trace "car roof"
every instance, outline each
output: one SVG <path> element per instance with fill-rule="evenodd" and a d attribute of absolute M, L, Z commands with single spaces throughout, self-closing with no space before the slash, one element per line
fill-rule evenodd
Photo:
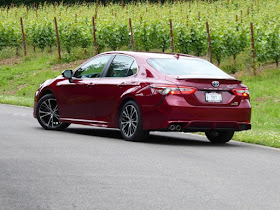
<path fill-rule="evenodd" d="M 197 58 L 197 57 L 190 55 L 177 53 L 177 54 L 168 53 L 150 52 L 146 52 L 128 51 L 112 51 L 108 52 L 101 53 L 103 54 L 120 54 L 129 55 L 134 57 L 138 57 L 146 59 L 151 58 L 174 58 L 174 56 L 182 56 L 186 57 Z"/>

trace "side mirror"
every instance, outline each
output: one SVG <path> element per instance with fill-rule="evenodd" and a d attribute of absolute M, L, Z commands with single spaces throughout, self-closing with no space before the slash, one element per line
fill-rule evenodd
<path fill-rule="evenodd" d="M 65 70 L 64 72 L 63 70 L 62 76 L 69 79 L 69 82 L 72 83 L 73 82 L 72 78 L 73 74 L 73 71 L 71 70 Z"/>

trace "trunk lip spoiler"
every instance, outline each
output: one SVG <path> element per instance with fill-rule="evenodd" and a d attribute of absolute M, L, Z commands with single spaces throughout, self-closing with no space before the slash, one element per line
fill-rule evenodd
<path fill-rule="evenodd" d="M 198 75 L 179 75 L 181 76 L 175 75 L 168 75 L 174 78 L 179 80 L 188 79 L 210 79 L 217 80 L 221 79 L 234 80 L 239 80 L 231 76 L 225 77 L 227 76 L 216 76 L 202 75 L 196 76 Z"/>

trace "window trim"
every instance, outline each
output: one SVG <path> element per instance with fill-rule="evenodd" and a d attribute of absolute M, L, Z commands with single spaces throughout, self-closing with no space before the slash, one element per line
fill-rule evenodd
<path fill-rule="evenodd" d="M 92 58 L 87 61 L 83 63 L 73 71 L 73 78 L 76 79 L 80 80 L 81 79 L 92 79 L 104 77 L 104 73 L 106 72 L 115 56 L 116 55 L 110 54 L 103 54 L 105 55 L 100 55 L 92 57 Z M 103 69 L 99 77 L 91 78 L 80 78 L 74 77 L 74 76 L 76 72 L 77 71 L 87 64 L 94 60 L 95 59 L 96 59 L 102 56 L 106 56 L 106 55 L 110 56 L 110 57 L 107 63 Z"/>
<path fill-rule="evenodd" d="M 115 56 L 112 57 L 112 60 L 110 60 L 110 65 L 106 66 L 106 69 L 104 69 L 104 74 L 102 76 L 104 78 L 128 78 L 134 76 L 139 72 L 138 63 L 137 63 L 135 58 L 132 56 L 125 54 L 111 54 Z M 131 67 L 134 62 L 136 63 L 137 69 L 136 73 L 132 75 L 124 77 L 106 77 L 106 75 L 108 72 L 110 66 L 114 59 L 117 55 L 122 56 L 124 56 L 129 57 L 133 59 L 133 61 L 130 67 Z M 101 76 L 99 77 L 100 79 L 101 77 Z"/>
<path fill-rule="evenodd" d="M 83 79 L 89 79 L 106 78 L 121 78 L 119 77 L 105 77 L 105 76 L 107 73 L 112 62 L 117 55 L 130 57 L 131 58 L 135 61 L 132 62 L 135 62 L 137 67 L 137 70 L 135 74 L 125 77 L 121 77 L 124 78 L 128 78 L 134 76 L 139 73 L 139 68 L 138 64 L 136 60 L 133 56 L 125 54 L 101 54 L 103 55 L 98 55 L 93 57 L 87 61 L 83 63 L 73 71 L 73 78 L 76 79 L 80 80 Z M 106 56 L 107 55 L 111 56 L 111 57 L 108 61 L 104 68 L 99 77 L 93 78 L 80 78 L 74 77 L 76 71 L 80 69 L 80 68 L 93 60 L 102 56 Z"/>

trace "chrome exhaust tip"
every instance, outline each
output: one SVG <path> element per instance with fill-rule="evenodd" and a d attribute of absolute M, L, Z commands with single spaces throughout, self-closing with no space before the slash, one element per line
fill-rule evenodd
<path fill-rule="evenodd" d="M 175 129 L 177 130 L 175 131 L 181 131 L 182 128 L 181 125 L 177 125 Z"/>
<path fill-rule="evenodd" d="M 172 124 L 169 126 L 169 130 L 174 131 L 176 127 L 174 126 L 176 125 Z"/>

